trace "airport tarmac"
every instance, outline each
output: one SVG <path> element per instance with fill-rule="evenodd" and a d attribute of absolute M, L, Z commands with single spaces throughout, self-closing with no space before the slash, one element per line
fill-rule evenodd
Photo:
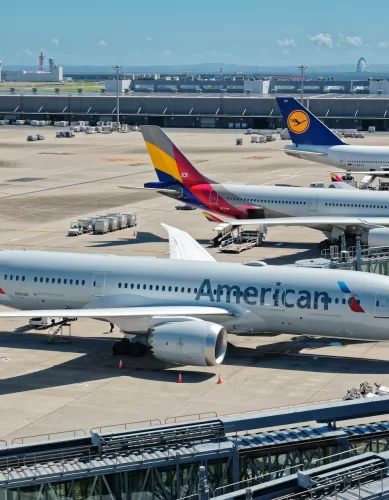
<path fill-rule="evenodd" d="M 331 346 L 333 339 L 280 335 L 230 336 L 229 350 L 224 364 L 219 368 L 172 367 L 153 359 L 150 355 L 140 358 L 125 358 L 123 370 L 118 369 L 119 360 L 111 355 L 111 343 L 120 333 L 109 334 L 106 323 L 81 319 L 73 325 L 71 344 L 47 344 L 47 333 L 29 329 L 23 319 L 2 320 L 0 335 L 0 438 L 11 442 L 13 438 L 80 429 L 153 419 L 164 421 L 168 417 L 213 412 L 224 414 L 342 397 L 348 389 L 366 380 L 389 385 L 389 343 L 346 341 Z M 153 192 L 135 189 L 157 178 L 140 134 L 78 135 L 73 139 L 55 139 L 55 129 L 45 129 L 45 142 L 26 143 L 26 135 L 33 133 L 31 127 L 7 128 L 0 128 L 0 248 L 7 249 L 46 250 L 144 256 L 168 257 L 168 239 L 161 222 L 186 230 L 206 247 L 213 234 L 212 225 L 197 211 L 176 211 L 174 207 L 177 203 Z M 329 183 L 330 167 L 288 157 L 280 150 L 287 142 L 279 140 L 270 144 L 250 144 L 250 137 L 236 131 L 168 129 L 168 134 L 205 175 L 218 182 L 261 184 L 287 183 L 305 186 L 314 181 Z M 274 264 L 282 264 L 320 255 L 317 244 L 324 236 L 311 228 L 270 228 L 264 245 L 238 255 L 219 254 L 215 248 L 207 249 L 219 260 L 238 262 L 261 260 Z M 66 236 L 69 223 L 81 217 L 107 211 L 136 212 L 138 216 L 137 236 L 131 229 L 103 235 Z M 360 144 L 389 144 L 389 135 L 371 136 L 354 142 Z M 244 136 L 244 146 L 235 146 L 236 137 Z M 176 384 L 179 371 L 183 373 L 183 384 Z M 219 373 L 224 381 L 220 386 L 216 384 Z M 127 191 L 120 186 L 136 188 Z"/>

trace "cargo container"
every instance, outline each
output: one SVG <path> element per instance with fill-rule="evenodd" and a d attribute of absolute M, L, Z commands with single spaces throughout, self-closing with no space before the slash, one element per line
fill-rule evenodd
<path fill-rule="evenodd" d="M 110 231 L 114 231 L 118 230 L 118 218 L 115 216 L 109 216 L 111 217 L 107 217 L 107 218 L 109 225 L 109 229 Z"/>
<path fill-rule="evenodd" d="M 117 217 L 118 221 L 118 229 L 125 229 L 128 225 L 127 220 L 127 216 L 123 214 L 118 213 L 116 214 L 109 214 L 109 216 L 113 215 L 111 216 Z"/>
<path fill-rule="evenodd" d="M 290 135 L 288 130 L 287 129 L 280 131 L 280 136 L 281 140 L 288 140 L 290 139 Z"/>
<path fill-rule="evenodd" d="M 79 219 L 78 222 L 79 226 L 82 227 L 84 232 L 88 232 L 92 231 L 92 218 L 88 217 L 88 218 Z"/>
<path fill-rule="evenodd" d="M 125 215 L 127 218 L 127 223 L 128 227 L 133 227 L 137 225 L 137 217 L 136 213 L 130 213 L 126 214 L 122 214 Z"/>
<path fill-rule="evenodd" d="M 16 120 L 15 123 L 17 125 L 25 125 L 25 120 Z"/>
<path fill-rule="evenodd" d="M 108 219 L 104 219 L 103 218 L 95 220 L 94 225 L 94 233 L 97 234 L 104 234 L 108 232 L 109 230 L 109 223 Z"/>

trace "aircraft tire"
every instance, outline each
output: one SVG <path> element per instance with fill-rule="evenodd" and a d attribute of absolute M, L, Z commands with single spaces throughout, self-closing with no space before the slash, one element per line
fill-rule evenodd
<path fill-rule="evenodd" d="M 329 240 L 328 239 L 321 241 L 319 244 L 319 249 L 322 250 L 327 249 L 329 248 L 331 244 Z"/>

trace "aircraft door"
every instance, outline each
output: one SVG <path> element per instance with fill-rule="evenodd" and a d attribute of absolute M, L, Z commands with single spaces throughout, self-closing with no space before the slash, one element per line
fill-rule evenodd
<path fill-rule="evenodd" d="M 310 197 L 309 200 L 308 211 L 317 211 L 318 202 L 318 198 L 316 197 Z"/>
<path fill-rule="evenodd" d="M 389 318 L 389 295 L 388 293 L 378 292 L 376 295 L 375 307 L 374 312 L 374 316 L 380 318 Z"/>
<path fill-rule="evenodd" d="M 340 159 L 340 164 L 341 166 L 345 166 L 346 164 L 345 156 L 341 156 Z"/>
<path fill-rule="evenodd" d="M 218 194 L 213 188 L 210 193 L 209 202 L 209 203 L 213 205 L 217 205 L 218 203 Z"/>
<path fill-rule="evenodd" d="M 96 273 L 93 275 L 92 290 L 92 296 L 99 297 L 100 297 L 104 296 L 105 290 L 106 273 Z"/>

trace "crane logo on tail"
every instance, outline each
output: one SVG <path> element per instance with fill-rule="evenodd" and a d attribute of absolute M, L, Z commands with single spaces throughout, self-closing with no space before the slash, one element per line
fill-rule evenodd
<path fill-rule="evenodd" d="M 338 281 L 338 284 L 342 292 L 343 292 L 350 295 L 351 296 L 347 299 L 347 303 L 349 307 L 352 312 L 361 313 L 365 313 L 364 309 L 361 306 L 359 301 L 354 294 L 352 294 L 350 290 L 346 284 L 344 282 Z"/>
<path fill-rule="evenodd" d="M 287 124 L 289 129 L 296 134 L 301 134 L 305 132 L 309 127 L 310 123 L 310 119 L 308 114 L 304 111 L 300 110 L 295 110 L 290 113 L 287 120 Z"/>

